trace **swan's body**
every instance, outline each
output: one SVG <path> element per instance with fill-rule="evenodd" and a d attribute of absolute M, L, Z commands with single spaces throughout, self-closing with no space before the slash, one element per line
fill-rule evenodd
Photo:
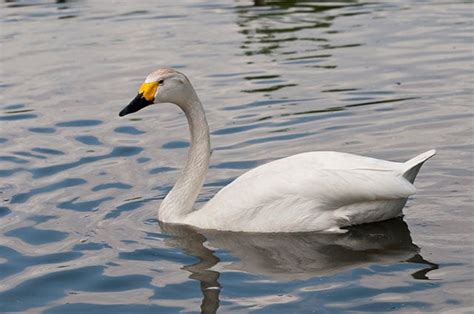
<path fill-rule="evenodd" d="M 170 102 L 179 106 L 185 113 L 190 127 L 191 145 L 186 164 L 181 175 L 176 184 L 161 204 L 158 217 L 161 222 L 169 223 L 186 224 L 205 229 L 253 232 L 289 232 L 312 231 L 341 232 L 340 227 L 385 220 L 402 215 L 402 210 L 409 196 L 415 193 L 414 180 L 422 164 L 435 153 L 434 149 L 403 163 L 392 162 L 338 152 L 308 152 L 281 159 L 265 164 L 247 172 L 225 187 L 199 210 L 194 210 L 194 203 L 202 187 L 209 163 L 210 153 L 210 143 L 208 126 L 202 106 L 188 79 L 182 74 L 173 70 L 163 69 L 150 74 L 140 89 L 139 94 L 130 105 L 121 111 L 120 116 L 137 111 L 154 102 Z"/>
<path fill-rule="evenodd" d="M 202 209 L 190 213 L 183 222 L 192 225 L 207 229 L 219 229 L 261 232 L 322 231 L 339 231 L 339 227 L 384 220 L 402 215 L 402 210 L 409 196 L 415 193 L 415 187 L 403 175 L 412 164 L 397 163 L 349 154 L 334 152 L 308 152 L 277 160 L 248 171 L 220 191 Z M 430 151 L 421 156 L 421 160 L 431 157 L 434 152 Z"/>

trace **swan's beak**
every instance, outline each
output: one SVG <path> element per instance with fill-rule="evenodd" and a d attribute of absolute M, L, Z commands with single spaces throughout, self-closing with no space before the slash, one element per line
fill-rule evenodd
<path fill-rule="evenodd" d="M 130 103 L 129 105 L 128 105 L 120 111 L 119 116 L 124 116 L 128 114 L 136 112 L 140 110 L 153 103 L 153 101 L 149 101 L 144 98 L 142 94 L 138 94 Z"/>
<path fill-rule="evenodd" d="M 149 105 L 153 104 L 156 91 L 158 87 L 158 82 L 151 82 L 149 83 L 144 83 L 140 88 L 136 97 L 130 102 L 128 106 L 127 106 L 120 111 L 119 116 L 124 116 L 128 114 L 136 112 L 148 106 Z"/>

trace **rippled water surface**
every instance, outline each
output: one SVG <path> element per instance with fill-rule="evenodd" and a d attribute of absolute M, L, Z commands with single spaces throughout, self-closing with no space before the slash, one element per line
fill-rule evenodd
<path fill-rule="evenodd" d="M 1 2 L 0 213 L 0 313 L 167 313 L 204 311 L 230 313 L 446 312 L 458 313 L 474 311 L 473 273 L 473 68 L 473 4 L 469 1 L 265 1 L 103 1 L 28 1 Z M 203 102 L 210 122 L 213 151 L 209 173 L 198 202 L 204 202 L 245 170 L 278 158 L 310 150 L 335 150 L 400 161 L 435 147 L 439 154 L 424 166 L 417 180 L 418 194 L 409 200 L 403 219 L 357 227 L 342 235 L 300 234 L 255 234 L 200 232 L 184 227 L 161 226 L 155 217 L 160 202 L 173 184 L 186 157 L 189 136 L 184 116 L 172 104 L 148 109 L 129 117 L 118 119 L 118 111 L 129 102 L 147 73 L 159 67 L 174 67 L 188 74 Z"/>

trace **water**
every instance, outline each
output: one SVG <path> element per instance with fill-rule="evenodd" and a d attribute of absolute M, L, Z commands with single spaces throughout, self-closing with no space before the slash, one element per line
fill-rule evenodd
<path fill-rule="evenodd" d="M 250 1 L 85 1 L 30 1 L 1 2 L 1 21 L 0 194 L 0 313 L 160 313 L 191 312 L 254 313 L 431 312 L 473 312 L 473 213 L 472 4 L 468 1 L 267 1 L 267 5 L 256 6 Z M 435 147 L 439 154 L 424 166 L 417 180 L 418 194 L 409 201 L 403 219 L 358 227 L 343 235 L 200 233 L 184 227 L 160 226 L 155 216 L 159 203 L 174 182 L 186 155 L 188 136 L 184 116 L 172 105 L 150 108 L 123 120 L 116 115 L 134 96 L 146 73 L 164 66 L 178 68 L 190 77 L 205 106 L 212 133 L 213 154 L 207 180 L 199 201 L 204 202 L 243 171 L 280 157 L 311 150 L 336 150 L 400 161 Z"/>

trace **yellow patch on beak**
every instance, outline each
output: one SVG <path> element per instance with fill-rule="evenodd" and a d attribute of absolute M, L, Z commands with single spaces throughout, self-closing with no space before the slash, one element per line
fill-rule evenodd
<path fill-rule="evenodd" d="M 138 93 L 143 95 L 144 98 L 148 101 L 153 101 L 158 87 L 158 83 L 156 82 L 152 82 L 148 83 L 143 83 L 140 88 L 138 92 Z"/>

